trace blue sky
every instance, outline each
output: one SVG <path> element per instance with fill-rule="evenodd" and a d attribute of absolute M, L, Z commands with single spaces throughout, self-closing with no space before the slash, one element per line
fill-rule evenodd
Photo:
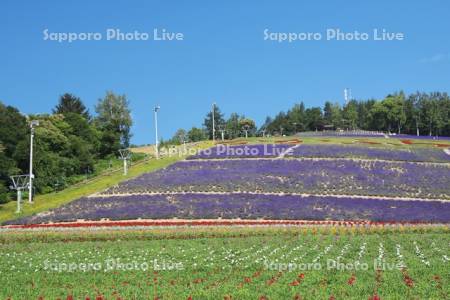
<path fill-rule="evenodd" d="M 227 116 L 232 112 L 242 113 L 261 124 L 267 116 L 289 108 L 302 99 L 307 106 L 322 105 L 327 100 L 343 102 L 343 88 L 350 87 L 355 98 L 380 98 L 393 91 L 450 91 L 450 1 L 196 1 L 6 1 L 0 3 L 0 101 L 17 107 L 24 113 L 50 112 L 62 93 L 69 92 L 79 96 L 93 112 L 96 101 L 108 90 L 128 95 L 134 119 L 133 142 L 137 144 L 149 143 L 154 141 L 152 108 L 156 104 L 160 104 L 159 126 L 163 138 L 168 139 L 177 129 L 200 125 L 214 100 Z M 43 32 L 46 28 L 51 32 L 100 32 L 104 35 L 107 28 L 116 28 L 124 32 L 132 31 L 151 32 L 156 28 L 185 34 L 183 41 L 90 41 L 63 42 L 45 41 Z M 336 41 L 332 40 L 283 42 L 265 41 L 263 32 L 266 28 L 271 32 L 318 32 L 323 34 L 329 28 L 339 28 L 344 32 L 371 32 L 376 28 L 405 34 L 404 41 Z"/>

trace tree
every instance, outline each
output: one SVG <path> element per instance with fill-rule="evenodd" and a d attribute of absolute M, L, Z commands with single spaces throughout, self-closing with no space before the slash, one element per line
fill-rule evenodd
<path fill-rule="evenodd" d="M 172 141 L 174 144 L 178 144 L 178 145 L 182 144 L 187 140 L 188 136 L 187 132 L 183 129 L 178 129 L 175 133 L 172 139 Z"/>
<path fill-rule="evenodd" d="M 401 92 L 393 95 L 389 95 L 382 101 L 382 105 L 386 106 L 387 116 L 388 129 L 389 133 L 395 127 L 397 131 L 400 135 L 403 124 L 404 125 L 406 121 L 405 106 L 404 108 L 405 102 L 405 97 L 403 92 Z"/>
<path fill-rule="evenodd" d="M 213 105 L 213 111 L 208 112 L 203 124 L 207 131 L 207 132 L 209 139 L 213 139 L 213 112 L 214 114 L 214 119 L 215 135 L 215 139 L 219 135 L 218 130 L 218 126 L 223 125 L 225 125 L 225 121 L 223 117 L 223 115 L 217 105 Z"/>
<path fill-rule="evenodd" d="M 227 135 L 228 138 L 231 139 L 238 137 L 241 129 L 239 123 L 239 122 L 241 118 L 238 113 L 231 113 L 231 114 L 229 118 L 226 122 L 224 127 L 226 131 Z"/>
<path fill-rule="evenodd" d="M 129 107 L 129 102 L 125 95 L 117 95 L 109 91 L 103 99 L 99 99 L 98 103 L 95 108 L 97 115 L 95 122 L 101 134 L 100 142 L 101 141 L 100 153 L 102 157 L 116 152 L 121 148 L 125 148 L 129 147 L 130 139 L 132 135 L 130 131 L 132 124 L 131 111 Z"/>
<path fill-rule="evenodd" d="M 356 129 L 357 119 L 358 121 L 357 105 L 357 101 L 355 100 L 350 100 L 345 106 L 343 110 L 343 117 L 344 121 L 348 128 L 352 129 L 352 130 Z"/>
<path fill-rule="evenodd" d="M 192 127 L 187 133 L 189 141 L 194 142 L 205 140 L 206 138 L 204 131 L 201 129 L 196 127 Z"/>
<path fill-rule="evenodd" d="M 73 113 L 78 114 L 82 116 L 88 120 L 90 119 L 89 111 L 86 108 L 79 97 L 73 96 L 75 95 L 68 93 L 63 94 L 65 95 L 60 96 L 59 101 L 59 102 L 55 107 L 53 110 L 54 115 L 55 114 L 62 114 Z"/>
<path fill-rule="evenodd" d="M 245 137 L 248 137 L 248 134 L 249 132 L 251 136 L 255 131 L 256 129 L 255 123 L 254 121 L 248 118 L 243 117 L 239 122 L 239 125 L 241 129 L 245 134 Z"/>
<path fill-rule="evenodd" d="M 317 107 L 312 107 L 314 108 L 309 108 L 305 111 L 308 128 L 310 130 L 314 130 L 316 131 L 323 128 L 323 118 L 321 108 Z"/>
<path fill-rule="evenodd" d="M 27 139 L 28 133 L 28 126 L 27 122 L 26 117 L 21 114 L 16 108 L 10 106 L 6 106 L 0 102 L 0 142 L 3 146 L 4 153 L 8 157 L 12 157 L 16 147 L 19 142 L 23 140 Z"/>

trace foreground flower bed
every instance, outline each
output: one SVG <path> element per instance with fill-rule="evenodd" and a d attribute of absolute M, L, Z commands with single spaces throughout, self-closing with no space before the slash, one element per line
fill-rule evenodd
<path fill-rule="evenodd" d="M 136 232 L 133 239 L 122 240 L 123 233 L 107 233 L 115 242 L 100 239 L 80 243 L 80 233 L 65 233 L 53 240 L 54 233 L 44 233 L 50 237 L 40 236 L 45 243 L 14 242 L 14 235 L 8 243 L 1 244 L 0 273 L 9 275 L 0 277 L 0 299 L 166 299 L 409 299 L 447 299 L 450 292 L 448 269 L 450 262 L 448 251 L 450 236 L 445 231 L 416 233 L 410 232 L 393 234 L 361 228 L 370 235 L 351 229 L 344 231 L 330 229 L 326 232 L 309 229 L 290 231 L 269 231 L 264 234 L 260 228 L 253 234 L 245 228 L 227 231 L 228 237 L 221 234 L 206 236 L 202 233 L 184 238 L 176 238 L 169 232 L 155 239 Z M 84 236 L 91 235 L 85 231 Z"/>
<path fill-rule="evenodd" d="M 450 202 L 428 201 L 415 201 L 368 199 L 341 197 L 332 197 L 281 195 L 229 194 L 177 194 L 173 195 L 138 195 L 82 198 L 53 210 L 35 215 L 7 222 L 4 224 L 36 224 L 40 223 L 76 221 L 80 219 L 89 220 L 100 220 L 104 219 L 117 220 L 156 219 L 170 219 L 174 218 L 185 219 L 241 219 L 256 220 L 260 219 L 277 220 L 324 220 L 394 222 L 422 222 L 445 223 L 450 222 Z"/>
<path fill-rule="evenodd" d="M 336 160 L 310 160 L 276 159 L 252 160 L 233 159 L 217 161 L 180 161 L 164 169 L 152 173 L 148 173 L 120 184 L 107 190 L 102 194 L 146 193 L 151 192 L 231 192 L 235 191 L 279 193 L 297 193 L 357 195 L 401 197 L 414 197 L 450 199 L 450 165 L 445 164 L 433 165 L 425 165 L 406 162 L 395 162 Z"/>

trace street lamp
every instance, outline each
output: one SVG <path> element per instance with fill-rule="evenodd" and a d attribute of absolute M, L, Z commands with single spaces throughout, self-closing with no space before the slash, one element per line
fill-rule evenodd
<path fill-rule="evenodd" d="M 29 203 L 33 203 L 33 190 L 32 186 L 34 177 L 33 170 L 33 144 L 35 127 L 39 125 L 39 121 L 37 120 L 32 120 L 30 123 L 30 132 L 31 130 L 30 139 L 30 157 L 29 176 Z"/>
<path fill-rule="evenodd" d="M 160 108 L 160 106 L 158 105 L 154 107 L 154 112 L 155 130 L 155 153 L 156 159 L 159 159 L 158 139 L 158 132 L 157 117 L 157 113 Z"/>
<path fill-rule="evenodd" d="M 214 143 L 215 140 L 215 104 L 216 106 L 215 101 L 212 105 L 212 137 Z"/>

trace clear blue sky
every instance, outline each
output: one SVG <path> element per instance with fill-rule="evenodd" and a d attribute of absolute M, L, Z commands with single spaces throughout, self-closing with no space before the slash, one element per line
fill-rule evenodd
<path fill-rule="evenodd" d="M 200 125 L 212 102 L 216 101 L 227 117 L 231 112 L 243 113 L 261 124 L 267 116 L 289 108 L 297 101 L 303 100 L 307 106 L 321 105 L 327 100 L 342 102 L 344 87 L 350 87 L 355 98 L 381 98 L 387 94 L 401 89 L 407 92 L 422 91 L 450 91 L 450 1 L 200 1 L 3 1 L 0 6 L 0 101 L 17 107 L 24 113 L 49 112 L 62 93 L 69 92 L 79 95 L 92 112 L 96 102 L 108 90 L 126 94 L 130 100 L 134 119 L 133 142 L 138 144 L 154 142 L 152 106 L 160 104 L 160 130 L 166 140 L 179 128 L 187 128 Z M 43 30 L 48 28 L 50 32 L 99 32 L 103 34 L 107 28 L 117 28 L 124 31 L 152 32 L 154 28 L 184 33 L 184 41 L 82 41 L 67 43 L 43 40 Z M 263 32 L 266 28 L 273 32 L 323 32 L 328 28 L 339 28 L 343 31 L 370 32 L 375 28 L 406 34 L 404 41 L 307 41 L 285 42 L 265 41 Z"/>

